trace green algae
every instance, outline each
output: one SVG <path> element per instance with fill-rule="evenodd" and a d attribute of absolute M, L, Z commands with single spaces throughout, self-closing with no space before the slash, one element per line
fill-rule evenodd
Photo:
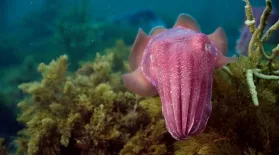
<path fill-rule="evenodd" d="M 148 125 L 154 116 L 148 114 L 146 110 L 138 103 L 139 98 L 124 89 L 121 83 L 121 74 L 113 71 L 113 67 L 112 63 L 118 58 L 111 52 L 103 56 L 98 53 L 93 63 L 84 63 L 82 67 L 75 73 L 67 73 L 68 58 L 65 54 L 47 65 L 43 63 L 39 65 L 38 70 L 42 75 L 42 80 L 34 82 L 21 84 L 19 87 L 24 93 L 28 94 L 24 100 L 19 103 L 22 113 L 18 119 L 22 123 L 26 124 L 26 128 L 20 132 L 20 137 L 17 142 L 26 143 L 28 154 L 62 154 L 73 151 L 77 154 L 85 153 L 90 154 L 94 153 L 99 154 L 110 154 L 119 152 L 128 141 L 132 137 L 139 134 L 139 130 L 146 127 L 152 131 Z M 125 63 L 120 63 L 123 65 L 118 65 L 118 70 L 125 70 Z M 123 42 L 118 42 L 116 47 L 123 47 Z M 165 132 L 165 128 L 159 129 Z M 22 148 L 20 152 L 25 152 Z M 111 51 L 116 52 L 112 48 Z M 160 109 L 160 106 L 156 108 Z"/>

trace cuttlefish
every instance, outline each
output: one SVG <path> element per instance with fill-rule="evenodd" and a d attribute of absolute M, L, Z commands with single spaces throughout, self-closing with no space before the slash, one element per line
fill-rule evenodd
<path fill-rule="evenodd" d="M 235 61 L 235 58 L 230 58 L 225 56 L 227 49 L 227 39 L 224 30 L 220 27 L 216 29 L 214 33 L 207 35 L 200 32 L 200 28 L 195 19 L 186 14 L 180 14 L 172 28 L 168 29 L 159 26 L 152 29 L 149 35 L 145 34 L 142 29 L 139 29 L 128 59 L 132 72 L 122 76 L 123 82 L 127 89 L 141 96 L 152 96 L 159 95 L 162 103 L 162 110 L 168 132 L 177 140 L 181 140 L 185 139 L 189 136 L 195 135 L 201 133 L 205 128 L 212 110 L 211 100 L 212 92 L 212 79 L 214 68 L 220 68 L 231 62 Z"/>

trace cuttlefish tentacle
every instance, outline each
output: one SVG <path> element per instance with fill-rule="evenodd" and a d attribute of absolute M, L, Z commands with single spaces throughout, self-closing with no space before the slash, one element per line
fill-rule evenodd
<path fill-rule="evenodd" d="M 196 20 L 191 16 L 187 14 L 183 13 L 181 13 L 178 17 L 173 27 L 175 27 L 179 26 L 193 30 L 193 31 L 200 32 L 200 27 Z"/>

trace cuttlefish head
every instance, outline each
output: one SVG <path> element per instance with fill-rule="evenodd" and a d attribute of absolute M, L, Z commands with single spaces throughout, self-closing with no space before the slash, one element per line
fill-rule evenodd
<path fill-rule="evenodd" d="M 139 29 L 135 40 L 130 52 L 129 59 L 129 64 L 132 71 L 131 73 L 127 73 L 122 76 L 123 82 L 127 89 L 141 96 L 153 96 L 158 94 L 156 89 L 152 81 L 148 80 L 148 77 L 144 76 L 141 70 L 141 66 L 142 60 L 144 56 L 144 52 L 146 49 L 147 45 L 153 37 L 159 34 L 167 31 L 168 29 L 160 26 L 156 26 L 158 27 L 153 28 L 149 34 L 149 35 L 145 34 L 141 28 Z M 234 57 L 229 57 L 231 58 L 225 56 L 227 52 L 228 44 L 227 38 L 225 33 L 223 29 L 219 27 L 211 34 L 207 35 L 207 36 L 215 46 L 217 49 L 218 53 L 215 64 L 215 68 L 220 68 L 224 66 L 229 63 L 233 62 L 237 59 Z M 200 28 L 195 19 L 188 15 L 183 13 L 178 16 L 173 28 L 180 27 L 194 31 L 197 33 L 201 33 Z"/>

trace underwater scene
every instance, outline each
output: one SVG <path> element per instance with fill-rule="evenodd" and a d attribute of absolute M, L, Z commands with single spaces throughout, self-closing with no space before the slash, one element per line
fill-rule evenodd
<path fill-rule="evenodd" d="M 279 0 L 180 0 L 168 1 L 164 0 L 136 1 L 120 0 L 116 1 L 108 0 L 99 1 L 95 0 L 0 0 L 0 155 L 207 155 L 279 155 Z"/>

